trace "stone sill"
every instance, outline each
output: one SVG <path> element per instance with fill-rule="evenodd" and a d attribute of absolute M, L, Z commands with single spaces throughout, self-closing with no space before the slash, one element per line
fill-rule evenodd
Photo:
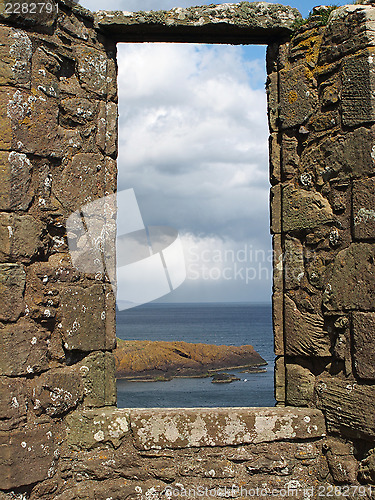
<path fill-rule="evenodd" d="M 321 411 L 314 409 L 288 407 L 284 408 L 214 408 L 138 409 L 93 409 L 78 411 L 67 417 L 67 445 L 74 450 L 87 450 L 108 442 L 117 448 L 126 436 L 131 435 L 135 446 L 141 450 L 177 449 L 197 447 L 213 447 L 234 446 L 267 442 L 309 440 L 323 438 L 326 434 L 325 420 Z"/>

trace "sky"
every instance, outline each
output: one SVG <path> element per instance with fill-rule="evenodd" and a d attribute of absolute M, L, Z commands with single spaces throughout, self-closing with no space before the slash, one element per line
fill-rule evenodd
<path fill-rule="evenodd" d="M 272 284 L 271 260 L 271 238 L 269 231 L 268 128 L 266 115 L 265 72 L 265 46 L 158 44 L 118 44 L 119 126 L 118 190 L 134 189 L 145 226 L 161 225 L 173 227 L 178 231 L 184 249 L 187 278 L 181 286 L 158 301 L 165 302 L 266 302 L 270 300 Z M 91 10 L 166 10 L 170 8 L 209 4 L 213 1 L 184 0 L 81 0 L 79 4 Z M 316 3 L 308 1 L 284 1 L 280 4 L 296 7 L 305 18 Z M 337 6 L 348 2 L 335 1 Z"/>

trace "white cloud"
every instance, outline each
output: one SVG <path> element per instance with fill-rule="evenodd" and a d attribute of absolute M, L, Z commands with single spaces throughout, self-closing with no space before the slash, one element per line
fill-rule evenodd
<path fill-rule="evenodd" d="M 250 223 L 263 223 L 268 233 L 268 178 L 266 100 L 264 89 L 252 89 L 241 47 L 164 44 L 144 44 L 140 45 L 120 45 L 119 50 L 119 91 L 120 109 L 119 188 L 134 187 L 147 224 L 169 224 L 179 229 L 208 234 L 234 235 L 234 229 L 247 221 L 247 232 L 254 232 Z"/>

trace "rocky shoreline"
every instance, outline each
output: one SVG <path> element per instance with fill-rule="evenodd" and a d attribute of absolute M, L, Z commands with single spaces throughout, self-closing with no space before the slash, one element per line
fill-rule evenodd
<path fill-rule="evenodd" d="M 251 373 L 263 371 L 267 363 L 251 345 L 239 346 L 234 346 L 202 344 L 195 344 L 179 341 L 174 342 L 156 341 L 125 341 L 118 339 L 117 347 L 114 352 L 116 364 L 116 378 L 132 381 L 167 381 L 179 377 L 209 377 L 220 371 L 238 369 L 247 370 Z"/>

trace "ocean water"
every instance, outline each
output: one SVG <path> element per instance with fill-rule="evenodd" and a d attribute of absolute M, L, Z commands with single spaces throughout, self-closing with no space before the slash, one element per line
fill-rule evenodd
<path fill-rule="evenodd" d="M 235 345 L 251 344 L 268 363 L 266 373 L 242 373 L 236 370 L 229 370 L 239 376 L 242 380 L 227 384 L 211 384 L 211 378 L 192 378 L 174 379 L 168 382 L 132 382 L 121 380 L 117 381 L 118 408 L 151 407 L 250 407 L 274 406 L 274 361 L 271 304 L 220 303 L 158 304 L 154 303 L 123 311 L 117 314 L 117 337 L 126 340 L 147 340 L 182 341 L 196 343 Z"/>

